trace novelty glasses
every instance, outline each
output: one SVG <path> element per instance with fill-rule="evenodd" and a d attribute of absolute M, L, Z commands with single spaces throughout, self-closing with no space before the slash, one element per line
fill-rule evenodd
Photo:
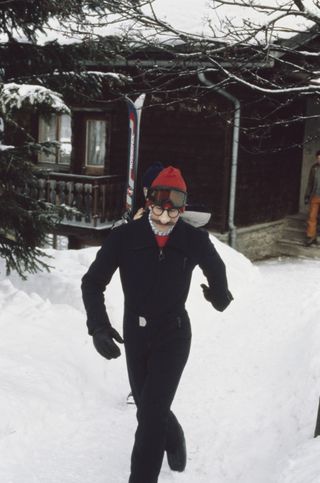
<path fill-rule="evenodd" d="M 155 205 L 151 205 L 151 209 L 153 214 L 157 216 L 161 216 L 164 211 L 167 211 L 168 216 L 171 218 L 176 218 L 179 214 L 179 209 L 175 208 L 162 208 L 161 206 Z"/>

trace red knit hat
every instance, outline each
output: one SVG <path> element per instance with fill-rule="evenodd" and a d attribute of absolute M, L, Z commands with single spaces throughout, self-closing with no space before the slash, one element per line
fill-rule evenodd
<path fill-rule="evenodd" d="M 153 187 L 162 188 L 171 188 L 176 189 L 182 191 L 186 193 L 187 189 L 186 184 L 183 178 L 179 169 L 169 166 L 161 171 L 157 177 L 154 180 L 151 185 Z"/>
<path fill-rule="evenodd" d="M 152 183 L 147 196 L 149 205 L 154 203 L 163 207 L 164 208 L 178 208 L 182 213 L 186 204 L 187 196 L 187 191 L 186 184 L 179 169 L 169 166 L 161 171 Z"/>

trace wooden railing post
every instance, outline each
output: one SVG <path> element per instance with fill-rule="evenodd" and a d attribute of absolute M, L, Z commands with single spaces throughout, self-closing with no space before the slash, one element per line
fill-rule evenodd
<path fill-rule="evenodd" d="M 74 183 L 70 181 L 69 180 L 66 184 L 66 191 L 67 189 L 66 198 L 66 205 L 70 207 L 73 207 L 74 205 Z M 73 218 L 73 213 L 70 211 L 68 211 L 66 215 L 67 220 L 72 220 Z"/>
<path fill-rule="evenodd" d="M 92 213 L 92 191 L 93 189 L 92 184 L 87 183 L 85 184 L 84 185 L 84 199 L 85 217 L 85 221 L 90 224 Z"/>
<path fill-rule="evenodd" d="M 84 205 L 83 198 L 83 187 L 84 189 L 83 183 L 75 183 L 75 205 L 77 209 L 79 212 L 83 212 Z M 82 215 L 77 213 L 75 217 L 77 221 L 82 221 Z"/>
<path fill-rule="evenodd" d="M 100 190 L 101 208 L 101 217 L 100 219 L 101 223 L 104 223 L 106 219 L 106 207 L 107 203 L 106 194 L 107 188 L 106 184 L 102 184 L 101 186 L 100 184 Z"/>
<path fill-rule="evenodd" d="M 42 201 L 45 201 L 46 199 L 46 180 L 42 178 L 38 180 L 38 199 Z"/>
<path fill-rule="evenodd" d="M 74 209 L 67 210 L 63 220 L 64 224 L 71 224 L 75 221 L 89 228 L 113 221 L 120 217 L 124 208 L 125 184 L 125 178 L 117 175 L 93 176 L 79 175 L 67 173 L 54 172 L 53 171 L 38 174 L 38 182 L 34 194 L 35 198 L 45 200 L 55 205 L 63 205 Z M 25 188 L 30 190 L 30 186 Z"/>
<path fill-rule="evenodd" d="M 65 181 L 60 181 L 58 182 L 57 195 L 57 204 L 60 205 L 65 204 L 65 188 L 66 184 Z"/>
<path fill-rule="evenodd" d="M 56 180 L 49 180 L 48 183 L 48 201 L 53 204 L 56 205 L 57 198 L 56 195 L 56 184 L 57 184 Z"/>

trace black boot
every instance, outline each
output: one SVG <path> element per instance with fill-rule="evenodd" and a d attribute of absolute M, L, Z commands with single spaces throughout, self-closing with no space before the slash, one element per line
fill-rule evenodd
<path fill-rule="evenodd" d="M 168 464 L 171 470 L 179 472 L 183 472 L 185 469 L 187 460 L 186 443 L 183 430 L 179 424 L 178 428 L 177 439 L 177 443 L 174 449 L 166 449 L 167 454 L 167 458 Z"/>
<path fill-rule="evenodd" d="M 307 237 L 305 242 L 305 246 L 309 247 L 310 246 L 314 244 L 316 245 L 317 244 L 317 240 L 316 238 L 308 237 Z"/>

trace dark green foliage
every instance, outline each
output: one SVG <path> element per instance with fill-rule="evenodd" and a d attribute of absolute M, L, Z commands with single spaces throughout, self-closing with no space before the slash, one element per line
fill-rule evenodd
<path fill-rule="evenodd" d="M 43 201 L 37 201 L 38 191 L 37 179 L 34 174 L 34 165 L 28 160 L 33 154 L 34 148 L 31 144 L 17 148 L 1 149 L 0 154 L 0 257 L 5 258 L 7 273 L 15 269 L 23 279 L 27 272 L 32 273 L 42 269 L 50 269 L 45 260 L 46 255 L 41 249 L 47 240 L 47 234 L 53 231 L 55 225 L 59 218 L 56 208 Z"/>
<path fill-rule="evenodd" d="M 41 112 L 50 112 L 50 99 L 54 99 L 51 94 L 39 96 L 39 101 L 32 104 L 30 98 L 18 96 L 15 88 L 10 91 L 3 89 L 0 93 L 0 105 L 3 110 L 0 114 L 5 121 L 6 135 L 15 146 L 0 145 L 0 256 L 5 260 L 7 273 L 15 269 L 23 279 L 26 273 L 32 273 L 42 269 L 50 269 L 45 259 L 46 255 L 41 249 L 47 240 L 47 234 L 53 231 L 59 217 L 56 208 L 38 199 L 38 185 L 33 162 L 36 158 L 38 151 L 50 148 L 48 144 L 40 145 L 34 140 L 24 124 L 32 115 L 37 105 Z M 21 102 L 22 110 L 16 108 Z M 44 101 L 42 106 L 40 100 Z"/>
<path fill-rule="evenodd" d="M 1 69 L 6 83 L 37 85 L 52 89 L 62 94 L 66 104 L 78 105 L 121 95 L 127 79 L 100 74 L 88 74 L 83 64 L 84 50 L 90 58 L 110 56 L 119 55 L 121 49 L 116 39 L 102 40 L 102 49 L 97 48 L 95 43 L 88 41 L 70 46 L 61 46 L 52 41 L 43 46 L 35 45 L 36 33 L 44 30 L 50 18 L 56 18 L 66 26 L 70 17 L 76 22 L 84 19 L 83 8 L 85 2 L 81 0 L 20 0 L 0 0 L 0 32 L 7 34 L 10 41 L 0 46 Z M 49 268 L 43 250 L 48 233 L 52 233 L 59 218 L 58 208 L 38 200 L 39 194 L 34 164 L 38 150 L 52 148 L 52 144 L 40 146 L 35 138 L 37 132 L 30 132 L 31 126 L 35 126 L 37 116 L 57 111 L 57 104 L 52 99 L 52 92 L 46 99 L 42 96 L 26 98 L 21 103 L 22 97 L 14 86 L 10 91 L 0 90 L 0 116 L 5 122 L 5 138 L 1 141 L 14 146 L 9 149 L 0 149 L 0 257 L 4 258 L 7 271 L 16 270 L 23 279 L 26 274 Z M 88 10 L 101 13 L 100 2 L 93 0 L 86 4 Z M 24 34 L 30 42 L 21 43 L 14 40 L 17 32 Z"/>
<path fill-rule="evenodd" d="M 22 43 L 13 41 L 0 45 L 1 65 L 5 68 L 6 78 L 10 79 L 23 76 L 27 77 L 35 74 L 42 75 L 55 72 L 78 70 L 78 57 L 76 49 L 72 47 L 68 48 L 59 45 L 55 42 L 50 42 L 43 46 L 27 43 Z"/>
<path fill-rule="evenodd" d="M 112 63 L 114 59 L 125 58 L 127 51 L 118 38 L 112 37 L 97 42 L 85 41 L 80 44 L 66 45 L 59 45 L 54 42 L 42 46 L 13 42 L 0 45 L 0 56 L 5 72 L 5 81 L 23 84 L 41 85 L 62 94 L 66 104 L 74 106 L 85 105 L 93 101 L 109 100 L 121 97 L 128 91 L 129 78 L 125 76 L 112 77 L 111 73 L 114 69 Z M 103 73 L 99 65 L 103 63 Z"/>
<path fill-rule="evenodd" d="M 30 40 L 34 40 L 35 31 L 41 30 L 51 17 L 58 17 L 65 19 L 72 14 L 77 15 L 82 15 L 83 1 L 81 0 L 9 0 L 0 0 L 0 30 L 8 35 L 10 39 L 15 31 L 22 31 L 25 36 Z"/>

